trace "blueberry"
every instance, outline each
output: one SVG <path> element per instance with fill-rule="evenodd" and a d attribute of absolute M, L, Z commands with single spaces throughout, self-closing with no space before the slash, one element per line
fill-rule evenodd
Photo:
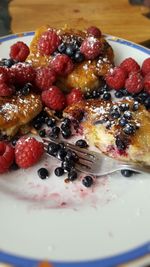
<path fill-rule="evenodd" d="M 76 141 L 75 145 L 81 148 L 87 148 L 88 146 L 87 142 L 85 140 L 81 139 L 80 139 Z"/>
<path fill-rule="evenodd" d="M 150 96 L 145 100 L 144 104 L 147 109 L 150 109 Z"/>
<path fill-rule="evenodd" d="M 127 103 L 123 103 L 119 105 L 120 111 L 125 111 L 129 110 L 129 104 Z"/>
<path fill-rule="evenodd" d="M 86 100 L 87 99 L 91 99 L 93 97 L 91 92 L 89 91 L 87 91 L 84 96 Z"/>
<path fill-rule="evenodd" d="M 45 168 L 41 168 L 36 172 L 38 172 L 38 176 L 42 179 L 44 179 L 48 178 L 49 174 L 48 170 Z"/>
<path fill-rule="evenodd" d="M 64 169 L 61 167 L 57 167 L 54 172 L 57 177 L 58 175 L 58 177 L 63 175 L 64 173 Z"/>
<path fill-rule="evenodd" d="M 73 56 L 75 52 L 76 48 L 77 47 L 73 44 L 68 44 L 66 48 L 65 54 L 69 56 Z"/>
<path fill-rule="evenodd" d="M 74 161 L 65 159 L 66 160 L 62 161 L 61 167 L 66 171 L 70 172 L 73 167 L 74 169 L 75 163 Z"/>
<path fill-rule="evenodd" d="M 11 141 L 12 145 L 15 146 L 19 138 L 20 137 L 14 137 Z"/>
<path fill-rule="evenodd" d="M 112 109 L 110 112 L 111 117 L 114 119 L 116 119 L 120 117 L 121 115 L 118 109 Z"/>
<path fill-rule="evenodd" d="M 92 97 L 95 99 L 100 97 L 100 94 L 98 90 L 93 90 L 92 93 Z"/>
<path fill-rule="evenodd" d="M 119 125 L 122 127 L 123 127 L 129 122 L 125 119 L 127 118 L 121 117 L 119 121 Z"/>
<path fill-rule="evenodd" d="M 122 98 L 124 96 L 122 91 L 120 90 L 115 92 L 115 97 L 118 98 Z"/>
<path fill-rule="evenodd" d="M 132 109 L 133 111 L 137 111 L 139 108 L 139 104 L 136 100 L 133 104 Z"/>
<path fill-rule="evenodd" d="M 68 179 L 71 181 L 73 181 L 77 179 L 77 172 L 75 170 L 71 170 L 68 174 Z"/>
<path fill-rule="evenodd" d="M 123 96 L 127 96 L 131 94 L 125 89 L 121 89 L 120 92 L 122 92 Z"/>
<path fill-rule="evenodd" d="M 126 145 L 124 141 L 118 136 L 117 135 L 115 143 L 118 149 L 121 150 L 125 150 L 126 149 Z"/>
<path fill-rule="evenodd" d="M 138 95 L 141 100 L 142 105 L 143 104 L 147 98 L 148 97 L 148 93 L 147 93 L 143 91 L 144 92 L 139 93 L 139 95 Z"/>
<path fill-rule="evenodd" d="M 72 133 L 71 134 L 71 129 L 69 128 L 65 128 L 67 129 L 63 129 L 61 132 L 62 136 L 66 139 L 70 137 Z"/>
<path fill-rule="evenodd" d="M 71 120 L 69 118 L 65 118 L 62 122 L 62 126 L 61 124 L 62 127 L 60 128 L 64 129 L 66 127 L 70 127 L 71 125 Z"/>
<path fill-rule="evenodd" d="M 45 129 L 43 129 L 39 131 L 39 136 L 41 137 L 45 137 L 46 136 L 46 132 Z"/>
<path fill-rule="evenodd" d="M 57 158 L 61 160 L 62 162 L 65 158 L 67 153 L 65 148 L 61 148 L 58 150 L 57 157 Z"/>
<path fill-rule="evenodd" d="M 65 53 L 66 49 L 66 44 L 65 43 L 61 43 L 58 47 L 58 51 L 61 53 Z"/>
<path fill-rule="evenodd" d="M 130 120 L 132 117 L 132 113 L 129 111 L 125 111 L 123 115 L 124 118 L 128 120 Z"/>
<path fill-rule="evenodd" d="M 124 133 L 128 135 L 131 135 L 135 133 L 135 126 L 131 124 L 126 124 L 126 125 L 123 129 Z"/>
<path fill-rule="evenodd" d="M 68 148 L 67 153 L 65 159 L 69 161 L 71 160 L 72 161 L 77 162 L 79 159 L 78 154 L 77 156 L 76 152 L 73 151 L 69 149 Z"/>
<path fill-rule="evenodd" d="M 54 140 L 58 139 L 59 135 L 58 134 L 51 131 L 49 134 L 49 138 Z"/>
<path fill-rule="evenodd" d="M 111 94 L 109 92 L 105 92 L 103 95 L 103 100 L 107 100 L 106 101 L 111 99 Z"/>
<path fill-rule="evenodd" d="M 56 122 L 57 121 L 53 118 L 48 118 L 48 119 L 46 123 L 48 127 L 51 127 L 55 126 Z"/>
<path fill-rule="evenodd" d="M 47 149 L 47 153 L 51 155 L 56 156 L 60 147 L 59 145 L 53 142 L 50 142 Z"/>
<path fill-rule="evenodd" d="M 82 184 L 86 187 L 90 187 L 93 183 L 93 178 L 90 176 L 85 176 L 82 180 Z"/>
<path fill-rule="evenodd" d="M 76 53 L 75 53 L 73 58 L 75 62 L 80 63 L 83 61 L 84 61 L 85 57 L 84 56 L 80 51 L 76 51 Z"/>
<path fill-rule="evenodd" d="M 9 68 L 17 62 L 10 58 L 8 59 L 2 59 L 0 62 L 0 66 L 5 66 Z"/>
<path fill-rule="evenodd" d="M 126 170 L 121 170 L 121 174 L 125 177 L 131 177 L 135 172 L 130 170 L 124 169 Z"/>
<path fill-rule="evenodd" d="M 25 84 L 23 88 L 21 90 L 21 94 L 25 96 L 29 94 L 30 93 L 32 88 L 33 88 L 32 84 L 28 83 L 26 84 Z"/>
<path fill-rule="evenodd" d="M 54 126 L 53 128 L 52 126 L 52 133 L 54 134 L 59 135 L 60 131 L 60 128 L 58 126 Z"/>

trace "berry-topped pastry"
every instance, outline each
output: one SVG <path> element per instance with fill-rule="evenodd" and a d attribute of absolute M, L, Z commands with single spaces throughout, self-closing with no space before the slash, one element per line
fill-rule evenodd
<path fill-rule="evenodd" d="M 65 91 L 69 91 L 73 88 L 80 88 L 82 92 L 89 91 L 95 89 L 99 87 L 101 83 L 101 79 L 108 71 L 113 65 L 113 61 L 114 57 L 112 48 L 107 42 L 101 33 L 99 29 L 95 27 L 91 27 L 86 30 L 88 31 L 82 31 L 71 29 L 66 28 L 57 30 L 52 28 L 48 26 L 45 26 L 40 28 L 36 31 L 35 36 L 32 41 L 30 47 L 30 53 L 27 59 L 27 61 L 31 62 L 34 67 L 48 66 L 52 68 L 57 75 L 57 85 Z"/>

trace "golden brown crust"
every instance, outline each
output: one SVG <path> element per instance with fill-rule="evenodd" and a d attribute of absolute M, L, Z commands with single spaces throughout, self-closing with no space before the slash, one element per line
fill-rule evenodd
<path fill-rule="evenodd" d="M 15 95 L 11 97 L 0 98 L 0 107 L 1 105 L 0 112 L 0 130 L 2 134 L 6 134 L 8 136 L 12 136 L 24 125 L 28 124 L 35 116 L 39 114 L 42 109 L 42 105 L 41 100 L 39 95 L 32 93 L 26 96 L 16 95 Z"/>

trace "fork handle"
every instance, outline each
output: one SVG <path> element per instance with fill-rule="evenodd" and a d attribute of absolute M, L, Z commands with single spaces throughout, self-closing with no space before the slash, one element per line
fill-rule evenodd
<path fill-rule="evenodd" d="M 150 166 L 146 166 L 146 165 L 144 166 L 140 164 L 136 163 L 138 164 L 134 163 L 136 164 L 131 163 L 133 164 L 125 163 L 121 163 L 121 161 L 118 165 L 118 170 L 125 169 L 131 170 L 137 172 L 143 173 L 147 173 L 150 174 Z"/>

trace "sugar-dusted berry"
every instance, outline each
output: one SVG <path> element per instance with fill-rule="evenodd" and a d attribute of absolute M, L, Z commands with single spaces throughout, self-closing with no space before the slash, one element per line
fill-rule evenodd
<path fill-rule="evenodd" d="M 146 59 L 143 61 L 142 68 L 141 66 L 142 73 L 144 76 L 149 73 L 150 73 L 150 57 Z"/>
<path fill-rule="evenodd" d="M 64 54 L 57 54 L 53 59 L 50 64 L 50 66 L 58 75 L 65 76 L 69 74 L 73 71 L 74 65 L 71 58 L 68 56 Z"/>
<path fill-rule="evenodd" d="M 130 76 L 126 79 L 125 86 L 125 87 L 129 93 L 135 94 L 140 92 L 143 88 L 143 78 L 139 72 L 132 72 L 128 75 Z"/>
<path fill-rule="evenodd" d="M 140 70 L 140 66 L 139 65 L 133 58 L 129 57 L 130 58 L 126 58 L 125 61 L 124 59 L 120 65 L 121 68 L 129 75 L 130 72 L 138 72 Z"/>
<path fill-rule="evenodd" d="M 35 72 L 36 72 L 35 79 L 35 86 L 42 91 L 49 89 L 49 88 L 56 80 L 56 73 L 49 67 L 41 67 L 37 68 Z"/>
<path fill-rule="evenodd" d="M 23 42 L 19 41 L 17 42 L 10 47 L 10 55 L 9 53 L 10 58 L 12 58 L 14 60 L 22 62 L 25 61 L 28 56 L 30 52 L 29 47 Z"/>
<path fill-rule="evenodd" d="M 11 74 L 11 77 L 15 84 L 22 85 L 26 84 L 27 83 L 32 83 L 34 81 L 35 75 L 35 71 L 33 67 L 28 63 L 18 63 L 14 65 L 13 65 L 10 70 Z"/>
<path fill-rule="evenodd" d="M 106 76 L 106 82 L 109 87 L 113 89 L 118 90 L 124 87 L 125 83 L 126 75 L 126 73 L 122 68 L 118 67 L 113 68 L 115 69 L 110 70 L 110 71 Z"/>
<path fill-rule="evenodd" d="M 144 88 L 146 92 L 150 94 L 150 71 L 149 73 L 145 75 L 144 80 Z"/>
<path fill-rule="evenodd" d="M 14 160 L 14 148 L 9 144 L 5 142 L 0 141 L 0 173 L 4 173 L 4 172 L 8 171 L 9 168 L 12 164 Z"/>
<path fill-rule="evenodd" d="M 100 38 L 101 37 L 101 33 L 100 29 L 94 26 L 92 26 L 88 28 L 87 31 L 88 35 L 90 35 L 96 38 Z"/>
<path fill-rule="evenodd" d="M 65 96 L 61 90 L 57 87 L 55 86 L 51 86 L 49 89 L 42 92 L 42 101 L 44 105 L 51 109 L 56 111 L 60 111 L 64 109 L 66 105 L 66 100 Z"/>
<path fill-rule="evenodd" d="M 80 49 L 81 53 L 85 56 L 86 59 L 94 59 L 102 53 L 102 50 L 103 46 L 101 42 L 96 38 L 92 36 L 90 36 L 86 38 L 82 43 Z"/>
<path fill-rule="evenodd" d="M 84 99 L 84 95 L 83 94 L 79 88 L 76 88 L 72 89 L 70 93 L 66 96 L 67 104 L 68 105 L 70 105 L 78 102 Z"/>
<path fill-rule="evenodd" d="M 38 49 L 41 55 L 50 55 L 57 49 L 61 42 L 61 39 L 55 31 L 56 30 L 50 29 L 49 30 L 43 33 L 39 39 L 38 44 Z"/>
<path fill-rule="evenodd" d="M 36 140 L 35 138 L 31 137 L 21 137 L 17 142 L 15 148 L 15 158 L 17 165 L 21 168 L 27 168 L 33 165 L 39 161 L 44 152 L 44 148 L 43 143 Z"/>

